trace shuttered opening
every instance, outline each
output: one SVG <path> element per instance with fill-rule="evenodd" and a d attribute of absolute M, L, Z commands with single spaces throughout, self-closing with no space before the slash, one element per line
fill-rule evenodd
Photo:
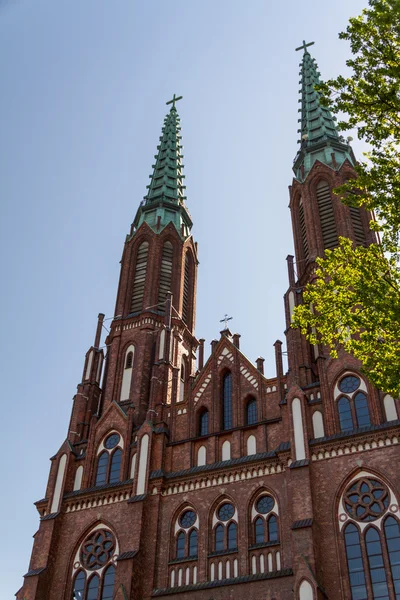
<path fill-rule="evenodd" d="M 189 257 L 187 253 L 185 259 L 184 283 L 183 294 L 182 317 L 183 321 L 188 325 L 189 315 L 189 290 L 190 270 L 190 266 Z"/>
<path fill-rule="evenodd" d="M 131 306 L 131 312 L 140 312 L 143 307 L 143 301 L 146 277 L 147 264 L 149 244 L 146 240 L 139 247 L 137 255 L 132 297 Z"/>
<path fill-rule="evenodd" d="M 366 245 L 365 233 L 361 217 L 360 208 L 356 207 L 350 207 L 350 214 L 352 222 L 354 234 L 355 241 L 357 245 Z"/>
<path fill-rule="evenodd" d="M 162 254 L 160 272 L 159 289 L 158 298 L 159 310 L 165 312 L 165 302 L 168 292 L 171 291 L 172 277 L 173 253 L 173 248 L 172 243 L 168 241 L 164 243 Z"/>
<path fill-rule="evenodd" d="M 338 246 L 338 239 L 330 189 L 329 184 L 322 180 L 317 186 L 316 192 L 319 212 L 322 234 L 324 248 L 330 249 Z"/>
<path fill-rule="evenodd" d="M 308 244 L 307 239 L 306 226 L 305 222 L 304 209 L 301 198 L 300 200 L 299 207 L 299 212 L 300 228 L 302 244 L 304 259 L 308 261 L 309 253 Z"/>

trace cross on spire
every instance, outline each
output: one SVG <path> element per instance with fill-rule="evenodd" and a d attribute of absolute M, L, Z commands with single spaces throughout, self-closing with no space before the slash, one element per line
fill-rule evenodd
<path fill-rule="evenodd" d="M 177 97 L 174 93 L 172 100 L 166 102 L 167 105 L 171 104 L 173 105 L 172 108 L 175 108 L 175 104 L 177 100 L 178 101 L 183 98 L 183 96 Z"/>
<path fill-rule="evenodd" d="M 224 322 L 224 329 L 227 329 L 228 327 L 228 321 L 229 321 L 233 319 L 233 317 L 229 317 L 227 316 L 229 315 L 225 314 L 224 318 L 220 320 L 221 323 Z"/>
<path fill-rule="evenodd" d="M 304 39 L 303 41 L 303 44 L 299 47 L 294 50 L 296 51 L 300 51 L 298 50 L 304 49 L 305 52 L 306 50 L 306 48 L 316 43 L 314 42 L 306 43 Z"/>

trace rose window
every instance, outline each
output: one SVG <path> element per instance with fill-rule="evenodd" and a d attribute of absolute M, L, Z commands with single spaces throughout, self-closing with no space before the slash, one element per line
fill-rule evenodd
<path fill-rule="evenodd" d="M 351 375 L 353 376 L 347 376 L 342 379 L 339 384 L 339 388 L 341 392 L 345 393 L 350 394 L 357 390 L 359 388 L 360 384 L 360 380 L 358 377 Z"/>
<path fill-rule="evenodd" d="M 180 525 L 184 528 L 186 529 L 191 527 L 195 523 L 196 519 L 196 515 L 194 511 L 188 510 L 181 515 L 180 520 Z"/>
<path fill-rule="evenodd" d="M 91 570 L 99 569 L 105 565 L 112 557 L 115 551 L 115 540 L 113 535 L 109 530 L 99 529 L 90 534 L 83 544 L 81 551 L 81 562 L 84 567 Z"/>
<path fill-rule="evenodd" d="M 387 487 L 382 483 L 371 478 L 366 478 L 359 480 L 348 488 L 344 495 L 344 505 L 347 512 L 350 516 L 358 521 L 365 522 L 376 520 L 384 514 L 389 504 L 389 492 Z"/>
<path fill-rule="evenodd" d="M 218 518 L 222 521 L 227 521 L 233 517 L 235 512 L 235 510 L 231 503 L 225 503 L 219 508 L 218 513 Z"/>
<path fill-rule="evenodd" d="M 262 514 L 266 514 L 272 510 L 274 506 L 275 502 L 273 498 L 270 496 L 262 496 L 257 502 L 256 507 L 257 511 Z"/>

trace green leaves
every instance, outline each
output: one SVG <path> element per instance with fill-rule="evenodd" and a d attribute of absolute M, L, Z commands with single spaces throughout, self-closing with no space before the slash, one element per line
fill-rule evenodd
<path fill-rule="evenodd" d="M 317 259 L 318 267 L 314 281 L 306 286 L 303 296 L 304 303 L 295 309 L 292 327 L 299 327 L 312 344 L 319 343 L 328 347 L 331 355 L 336 358 L 342 348 L 361 361 L 371 381 L 379 388 L 389 393 L 400 394 L 400 275 L 393 262 L 388 261 L 383 255 L 380 247 L 376 245 L 353 248 L 351 240 L 340 238 L 340 246 L 332 251 L 326 250 L 326 258 Z"/>
<path fill-rule="evenodd" d="M 379 388 L 389 393 L 400 394 L 400 156 L 399 148 L 400 132 L 400 0 L 369 0 L 369 6 L 360 16 L 350 19 L 348 27 L 339 37 L 350 42 L 353 55 L 346 63 L 351 70 L 350 77 L 340 76 L 317 87 L 323 95 L 322 101 L 334 113 L 344 113 L 348 116 L 338 123 L 341 131 L 356 128 L 358 137 L 370 144 L 371 150 L 356 167 L 357 178 L 334 190 L 345 204 L 364 207 L 375 212 L 377 220 L 371 222 L 371 228 L 380 233 L 383 246 L 353 247 L 351 241 L 341 238 L 339 247 L 332 251 L 327 250 L 325 258 L 316 260 L 319 266 L 314 280 L 305 287 L 303 304 L 295 309 L 293 327 L 300 327 L 312 344 L 318 342 L 329 347 L 332 356 L 336 356 L 342 348 L 360 360 L 371 381 Z"/>

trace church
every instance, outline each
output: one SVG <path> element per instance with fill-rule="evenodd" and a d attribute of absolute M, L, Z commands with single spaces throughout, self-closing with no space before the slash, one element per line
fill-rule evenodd
<path fill-rule="evenodd" d="M 398 467 L 400 431 L 398 400 L 372 386 L 353 357 L 343 353 L 333 360 L 324 346 L 312 345 L 290 324 L 294 307 L 302 301 L 302 290 L 315 274 L 315 258 L 338 245 L 339 235 L 364 245 L 378 242 L 370 228 L 371 213 L 343 205 L 331 191 L 354 175 L 355 158 L 349 142 L 340 135 L 330 111 L 322 105 L 314 86 L 320 81 L 317 66 L 305 41 L 301 49 L 300 147 L 293 163 L 294 177 L 289 189 L 295 256 L 287 256 L 288 287 L 284 297 L 288 372 L 284 373 L 281 340 L 275 340 L 275 373 L 265 373 L 262 357 L 253 364 L 240 350 L 240 334 L 230 333 L 228 320 L 218 339 L 211 341 L 211 355 L 204 361 L 204 340 L 195 337 L 198 247 L 191 234 L 192 222 L 185 194 L 180 122 L 175 94 L 161 132 L 150 182 L 124 243 L 114 317 L 105 341 L 101 343 L 104 315 L 100 313 L 93 343 L 85 355 L 81 380 L 74 397 L 67 437 L 52 459 L 45 497 L 34 502 L 40 517 L 30 563 L 16 600 L 149 600 L 157 597 L 184 600 L 349 600 L 400 600 L 400 476 Z"/>

